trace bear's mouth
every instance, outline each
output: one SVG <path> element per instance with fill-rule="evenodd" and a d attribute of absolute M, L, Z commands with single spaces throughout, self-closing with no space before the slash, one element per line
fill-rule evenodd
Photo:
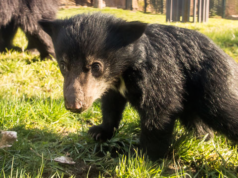
<path fill-rule="evenodd" d="M 71 112 L 76 113 L 81 113 L 86 109 L 80 108 L 82 109 L 69 109 L 65 108 Z"/>

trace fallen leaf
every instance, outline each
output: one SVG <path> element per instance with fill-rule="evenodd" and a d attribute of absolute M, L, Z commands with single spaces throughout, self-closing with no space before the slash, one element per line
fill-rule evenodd
<path fill-rule="evenodd" d="M 54 161 L 59 162 L 65 164 L 75 164 L 75 163 L 72 158 L 64 156 L 60 156 L 62 157 L 58 157 L 54 159 Z"/>
<path fill-rule="evenodd" d="M 11 147 L 14 142 L 17 141 L 17 132 L 13 131 L 0 131 L 0 148 L 4 148 Z"/>

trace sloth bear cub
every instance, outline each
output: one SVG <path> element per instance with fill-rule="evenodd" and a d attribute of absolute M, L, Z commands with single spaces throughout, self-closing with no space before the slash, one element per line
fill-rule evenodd
<path fill-rule="evenodd" d="M 100 13 L 90 15 L 82 14 L 65 20 L 47 21 L 38 22 L 42 27 L 52 38 L 58 63 L 64 79 L 64 88 L 65 108 L 71 111 L 79 113 L 90 107 L 96 98 L 101 98 L 102 104 L 103 121 L 101 125 L 90 127 L 89 132 L 95 140 L 109 140 L 113 135 L 114 128 L 118 128 L 127 101 L 138 111 L 141 121 L 140 145 L 143 151 L 147 153 L 151 160 L 156 160 L 165 156 L 171 143 L 171 138 L 174 127 L 175 120 L 179 119 L 184 126 L 188 129 L 194 128 L 199 133 L 203 135 L 214 130 L 224 134 L 229 138 L 238 141 L 238 66 L 233 59 L 226 54 L 210 40 L 205 36 L 195 31 L 176 27 L 157 24 L 147 24 L 139 22 L 130 22 Z"/>

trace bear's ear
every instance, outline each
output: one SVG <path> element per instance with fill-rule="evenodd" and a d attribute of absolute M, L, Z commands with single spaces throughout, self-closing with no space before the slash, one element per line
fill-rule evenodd
<path fill-rule="evenodd" d="M 58 21 L 42 20 L 38 22 L 38 23 L 45 32 L 52 38 L 54 34 L 55 36 L 58 32 L 60 28 L 60 23 Z"/>
<path fill-rule="evenodd" d="M 142 36 L 146 29 L 147 25 L 148 24 L 137 21 L 133 21 L 131 22 L 125 22 L 118 24 L 117 23 L 114 27 L 114 33 L 117 37 L 118 42 L 120 42 L 120 45 L 125 46 L 126 46 L 134 42 Z"/>

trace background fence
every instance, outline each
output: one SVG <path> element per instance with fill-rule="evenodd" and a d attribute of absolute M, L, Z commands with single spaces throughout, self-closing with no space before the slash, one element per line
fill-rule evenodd
<path fill-rule="evenodd" d="M 74 2 L 75 5 L 88 6 L 92 6 L 97 7 L 98 4 L 103 4 L 102 7 L 114 7 L 126 9 L 136 10 L 153 13 L 164 14 L 166 13 L 166 0 L 60 0 L 61 4 L 67 5 L 67 1 L 71 6 Z M 214 0 L 210 0 L 209 13 L 210 16 L 223 16 L 228 17 L 232 15 L 238 15 L 238 0 Z M 226 2 L 225 11 L 223 12 L 223 2 L 225 1 Z"/>

